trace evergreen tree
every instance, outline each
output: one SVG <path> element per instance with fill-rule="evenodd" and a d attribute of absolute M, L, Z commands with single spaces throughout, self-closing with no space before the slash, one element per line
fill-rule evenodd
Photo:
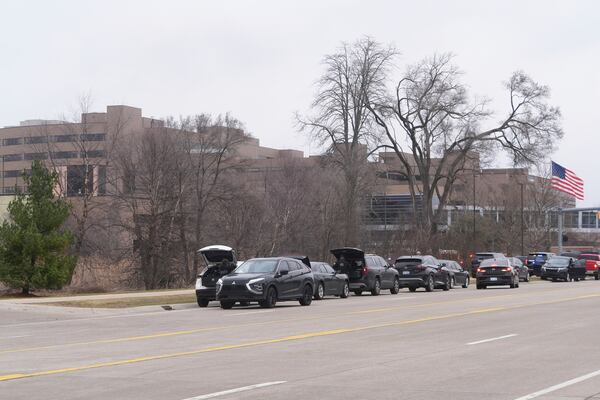
<path fill-rule="evenodd" d="M 8 210 L 9 217 L 0 225 L 0 280 L 12 288 L 20 288 L 23 294 L 27 294 L 33 289 L 59 289 L 70 281 L 77 259 L 68 253 L 73 240 L 71 233 L 60 229 L 69 216 L 70 206 L 66 201 L 53 195 L 58 181 L 57 172 L 51 172 L 39 161 L 34 161 L 30 175 L 23 175 L 26 185 L 26 192 L 17 191 L 16 198 L 9 203 Z"/>

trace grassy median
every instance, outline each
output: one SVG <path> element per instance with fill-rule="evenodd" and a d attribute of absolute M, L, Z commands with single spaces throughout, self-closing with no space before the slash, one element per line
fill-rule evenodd
<path fill-rule="evenodd" d="M 171 295 L 140 297 L 118 298 L 108 299 L 86 300 L 79 300 L 55 302 L 46 302 L 34 303 L 40 305 L 45 305 L 69 307 L 92 308 L 124 308 L 157 305 L 166 305 L 192 303 L 196 303 L 196 298 L 194 293 L 189 294 Z"/>

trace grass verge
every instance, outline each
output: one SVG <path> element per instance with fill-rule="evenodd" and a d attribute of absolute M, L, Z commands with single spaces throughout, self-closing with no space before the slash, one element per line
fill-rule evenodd
<path fill-rule="evenodd" d="M 156 296 L 146 297 L 115 298 L 113 299 L 87 300 L 81 300 L 54 302 L 46 302 L 34 303 L 40 305 L 47 305 L 69 307 L 92 308 L 124 308 L 155 305 L 166 305 L 190 303 L 196 303 L 196 298 L 194 293 L 189 294 Z"/>

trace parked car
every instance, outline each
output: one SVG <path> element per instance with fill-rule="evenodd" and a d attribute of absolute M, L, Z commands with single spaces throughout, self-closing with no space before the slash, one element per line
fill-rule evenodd
<path fill-rule="evenodd" d="M 570 257 L 576 259 L 580 258 L 579 257 L 582 253 L 579 251 L 568 251 L 560 253 L 560 256 Z"/>
<path fill-rule="evenodd" d="M 342 298 L 347 298 L 349 293 L 349 280 L 347 275 L 342 273 L 337 273 L 328 263 L 322 262 L 310 262 L 315 284 L 314 298 L 319 300 L 328 295 L 338 296 Z"/>
<path fill-rule="evenodd" d="M 400 287 L 407 288 L 412 292 L 414 292 L 421 287 L 430 292 L 437 288 L 441 288 L 444 290 L 450 290 L 451 280 L 449 272 L 443 268 L 439 261 L 430 255 L 416 255 L 414 256 L 407 256 L 399 257 L 396 261 L 394 267 L 400 274 Z"/>
<path fill-rule="evenodd" d="M 468 288 L 470 281 L 470 277 L 468 272 L 466 272 L 458 262 L 451 260 L 438 260 L 444 270 L 448 272 L 450 276 L 450 286 L 451 288 L 457 285 L 459 285 L 464 288 Z"/>
<path fill-rule="evenodd" d="M 299 260 L 287 257 L 273 257 L 271 258 L 256 258 L 247 260 L 230 274 L 219 279 L 216 286 L 216 294 L 222 308 L 229 309 L 237 302 L 258 302 L 261 307 L 272 308 L 279 301 L 297 300 L 302 305 L 307 306 L 311 304 L 314 292 L 314 279 L 311 269 Z"/>
<path fill-rule="evenodd" d="M 399 276 L 397 271 L 393 268 L 380 256 L 373 254 L 365 254 L 362 250 L 355 248 L 341 248 L 331 250 L 331 253 L 335 256 L 336 260 L 333 269 L 339 273 L 348 275 L 350 289 L 357 295 L 361 295 L 363 291 L 370 291 L 373 296 L 379 295 L 381 290 L 389 289 L 392 294 L 397 294 L 399 291 Z"/>
<path fill-rule="evenodd" d="M 554 256 L 549 259 L 541 269 L 541 279 L 556 281 L 560 279 L 566 282 L 576 280 L 585 279 L 586 273 L 586 266 L 584 260 L 576 260 L 572 257 L 558 256 Z"/>
<path fill-rule="evenodd" d="M 489 259 L 483 260 L 477 270 L 476 279 L 476 285 L 477 289 L 485 289 L 489 286 L 498 286 L 507 285 L 511 288 L 519 288 L 519 278 L 517 270 L 511 266 L 510 261 L 506 258 L 501 258 L 499 259 Z"/>
<path fill-rule="evenodd" d="M 548 259 L 556 254 L 552 253 L 544 252 L 533 252 L 528 254 L 527 260 L 527 264 L 526 264 L 529 269 L 530 276 L 541 276 L 541 269 Z"/>
<path fill-rule="evenodd" d="M 480 252 L 474 254 L 471 258 L 471 273 L 472 277 L 476 277 L 477 269 L 483 260 L 488 259 L 500 259 L 505 257 L 503 253 L 489 252 Z"/>
<path fill-rule="evenodd" d="M 520 258 L 516 257 L 508 257 L 509 261 L 512 267 L 517 270 L 518 276 L 520 281 L 529 282 L 530 278 L 529 269 L 526 265 L 524 265 Z"/>
<path fill-rule="evenodd" d="M 527 263 L 527 256 L 514 256 L 521 261 L 523 265 L 526 265 Z"/>
<path fill-rule="evenodd" d="M 211 245 L 203 248 L 197 251 L 203 260 L 204 268 L 197 276 L 195 287 L 197 302 L 199 307 L 207 307 L 210 301 L 216 300 L 216 284 L 219 279 L 233 271 L 237 265 L 236 253 L 231 247 L 220 245 Z"/>
<path fill-rule="evenodd" d="M 578 259 L 585 260 L 586 270 L 586 275 L 590 275 L 594 276 L 595 280 L 599 280 L 600 278 L 599 274 L 600 264 L 600 254 L 586 253 L 578 255 Z"/>

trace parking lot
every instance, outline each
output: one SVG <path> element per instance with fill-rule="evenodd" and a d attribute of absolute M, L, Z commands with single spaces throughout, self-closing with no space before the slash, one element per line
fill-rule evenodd
<path fill-rule="evenodd" d="M 280 304 L 268 310 L 253 306 L 222 310 L 215 302 L 203 310 L 192 304 L 176 305 L 171 312 L 155 306 L 123 310 L 79 309 L 0 302 L 0 398 L 5 399 L 166 399 L 293 399 L 300 398 L 331 399 L 437 399 L 592 399 L 600 390 L 600 377 L 594 374 L 600 367 L 600 350 L 596 344 L 600 327 L 597 310 L 600 305 L 600 282 L 587 280 L 583 282 L 558 283 L 537 281 L 522 284 L 519 289 L 455 289 L 430 293 L 401 291 L 399 295 L 351 296 L 346 299 L 328 298 L 303 308 L 294 302 Z"/>

